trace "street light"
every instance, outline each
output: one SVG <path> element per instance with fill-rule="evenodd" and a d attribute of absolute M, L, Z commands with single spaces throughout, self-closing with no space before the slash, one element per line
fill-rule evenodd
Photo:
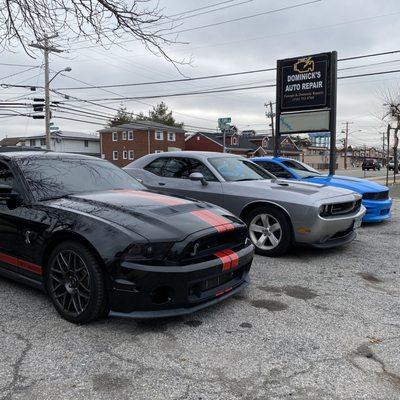
<path fill-rule="evenodd" d="M 65 72 L 70 72 L 72 69 L 69 67 L 63 68 L 65 69 L 58 71 L 50 80 L 49 77 L 49 68 L 47 67 L 45 72 L 45 119 L 46 141 L 46 148 L 47 150 L 51 150 L 51 144 L 50 121 L 51 117 L 50 108 L 50 84 L 60 73 Z"/>

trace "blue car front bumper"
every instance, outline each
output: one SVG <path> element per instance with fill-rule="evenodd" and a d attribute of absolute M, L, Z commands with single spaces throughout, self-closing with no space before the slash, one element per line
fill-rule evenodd
<path fill-rule="evenodd" d="M 391 212 L 390 212 L 392 204 L 392 199 L 383 200 L 363 200 L 362 203 L 366 208 L 366 213 L 362 221 L 365 222 L 380 222 L 391 218 Z"/>

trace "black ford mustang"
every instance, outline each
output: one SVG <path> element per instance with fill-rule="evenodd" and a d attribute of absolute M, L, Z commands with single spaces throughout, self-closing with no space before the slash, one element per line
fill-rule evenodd
<path fill-rule="evenodd" d="M 83 323 L 108 315 L 129 316 L 141 318 L 179 315 L 192 312 L 220 301 L 246 285 L 253 256 L 253 247 L 248 240 L 245 225 L 227 211 L 211 205 L 182 198 L 167 196 L 148 191 L 125 172 L 104 160 L 86 156 L 45 152 L 14 152 L 0 154 L 0 274 L 46 290 L 57 310 L 68 321 Z"/>

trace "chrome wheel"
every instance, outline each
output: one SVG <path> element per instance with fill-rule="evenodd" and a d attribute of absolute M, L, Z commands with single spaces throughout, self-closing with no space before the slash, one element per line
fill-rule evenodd
<path fill-rule="evenodd" d="M 91 291 L 90 277 L 88 269 L 84 261 L 78 254 L 71 250 L 63 250 L 58 253 L 50 266 L 49 274 L 50 280 L 49 289 L 54 300 L 62 309 L 65 313 L 73 317 L 78 316 L 84 312 L 89 304 Z"/>
<path fill-rule="evenodd" d="M 272 215 L 263 213 L 255 216 L 251 221 L 249 227 L 249 234 L 252 241 L 255 246 L 262 250 L 271 250 L 277 247 L 281 241 L 282 237 L 282 228 L 280 224 L 276 218 Z"/>

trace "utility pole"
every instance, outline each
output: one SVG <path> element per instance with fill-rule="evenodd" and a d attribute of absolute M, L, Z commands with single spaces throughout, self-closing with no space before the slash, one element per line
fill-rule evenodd
<path fill-rule="evenodd" d="M 50 45 L 49 40 L 58 37 L 58 34 L 53 34 L 55 35 L 49 36 L 45 35 L 43 39 L 39 39 L 37 43 L 33 43 L 29 46 L 43 50 L 44 54 L 45 80 L 45 122 L 46 142 L 46 146 L 47 150 L 51 150 L 51 141 L 50 122 L 51 118 L 50 103 L 50 78 L 49 55 L 51 52 L 58 53 L 64 52 L 62 50 Z"/>
<path fill-rule="evenodd" d="M 344 131 L 342 129 L 342 133 L 345 133 L 344 146 L 344 169 L 347 170 L 347 152 L 348 146 L 349 128 L 349 124 L 352 124 L 352 122 L 347 122 L 349 121 L 345 122 L 346 127 Z"/>
<path fill-rule="evenodd" d="M 275 115 L 273 111 L 273 108 L 272 101 L 269 101 L 269 103 L 265 103 L 264 105 L 267 109 L 267 111 L 265 113 L 266 117 L 269 118 L 270 118 L 271 122 L 270 124 L 272 137 L 272 149 L 275 149 L 275 132 L 274 119 Z M 269 111 L 268 109 L 269 107 Z"/>

